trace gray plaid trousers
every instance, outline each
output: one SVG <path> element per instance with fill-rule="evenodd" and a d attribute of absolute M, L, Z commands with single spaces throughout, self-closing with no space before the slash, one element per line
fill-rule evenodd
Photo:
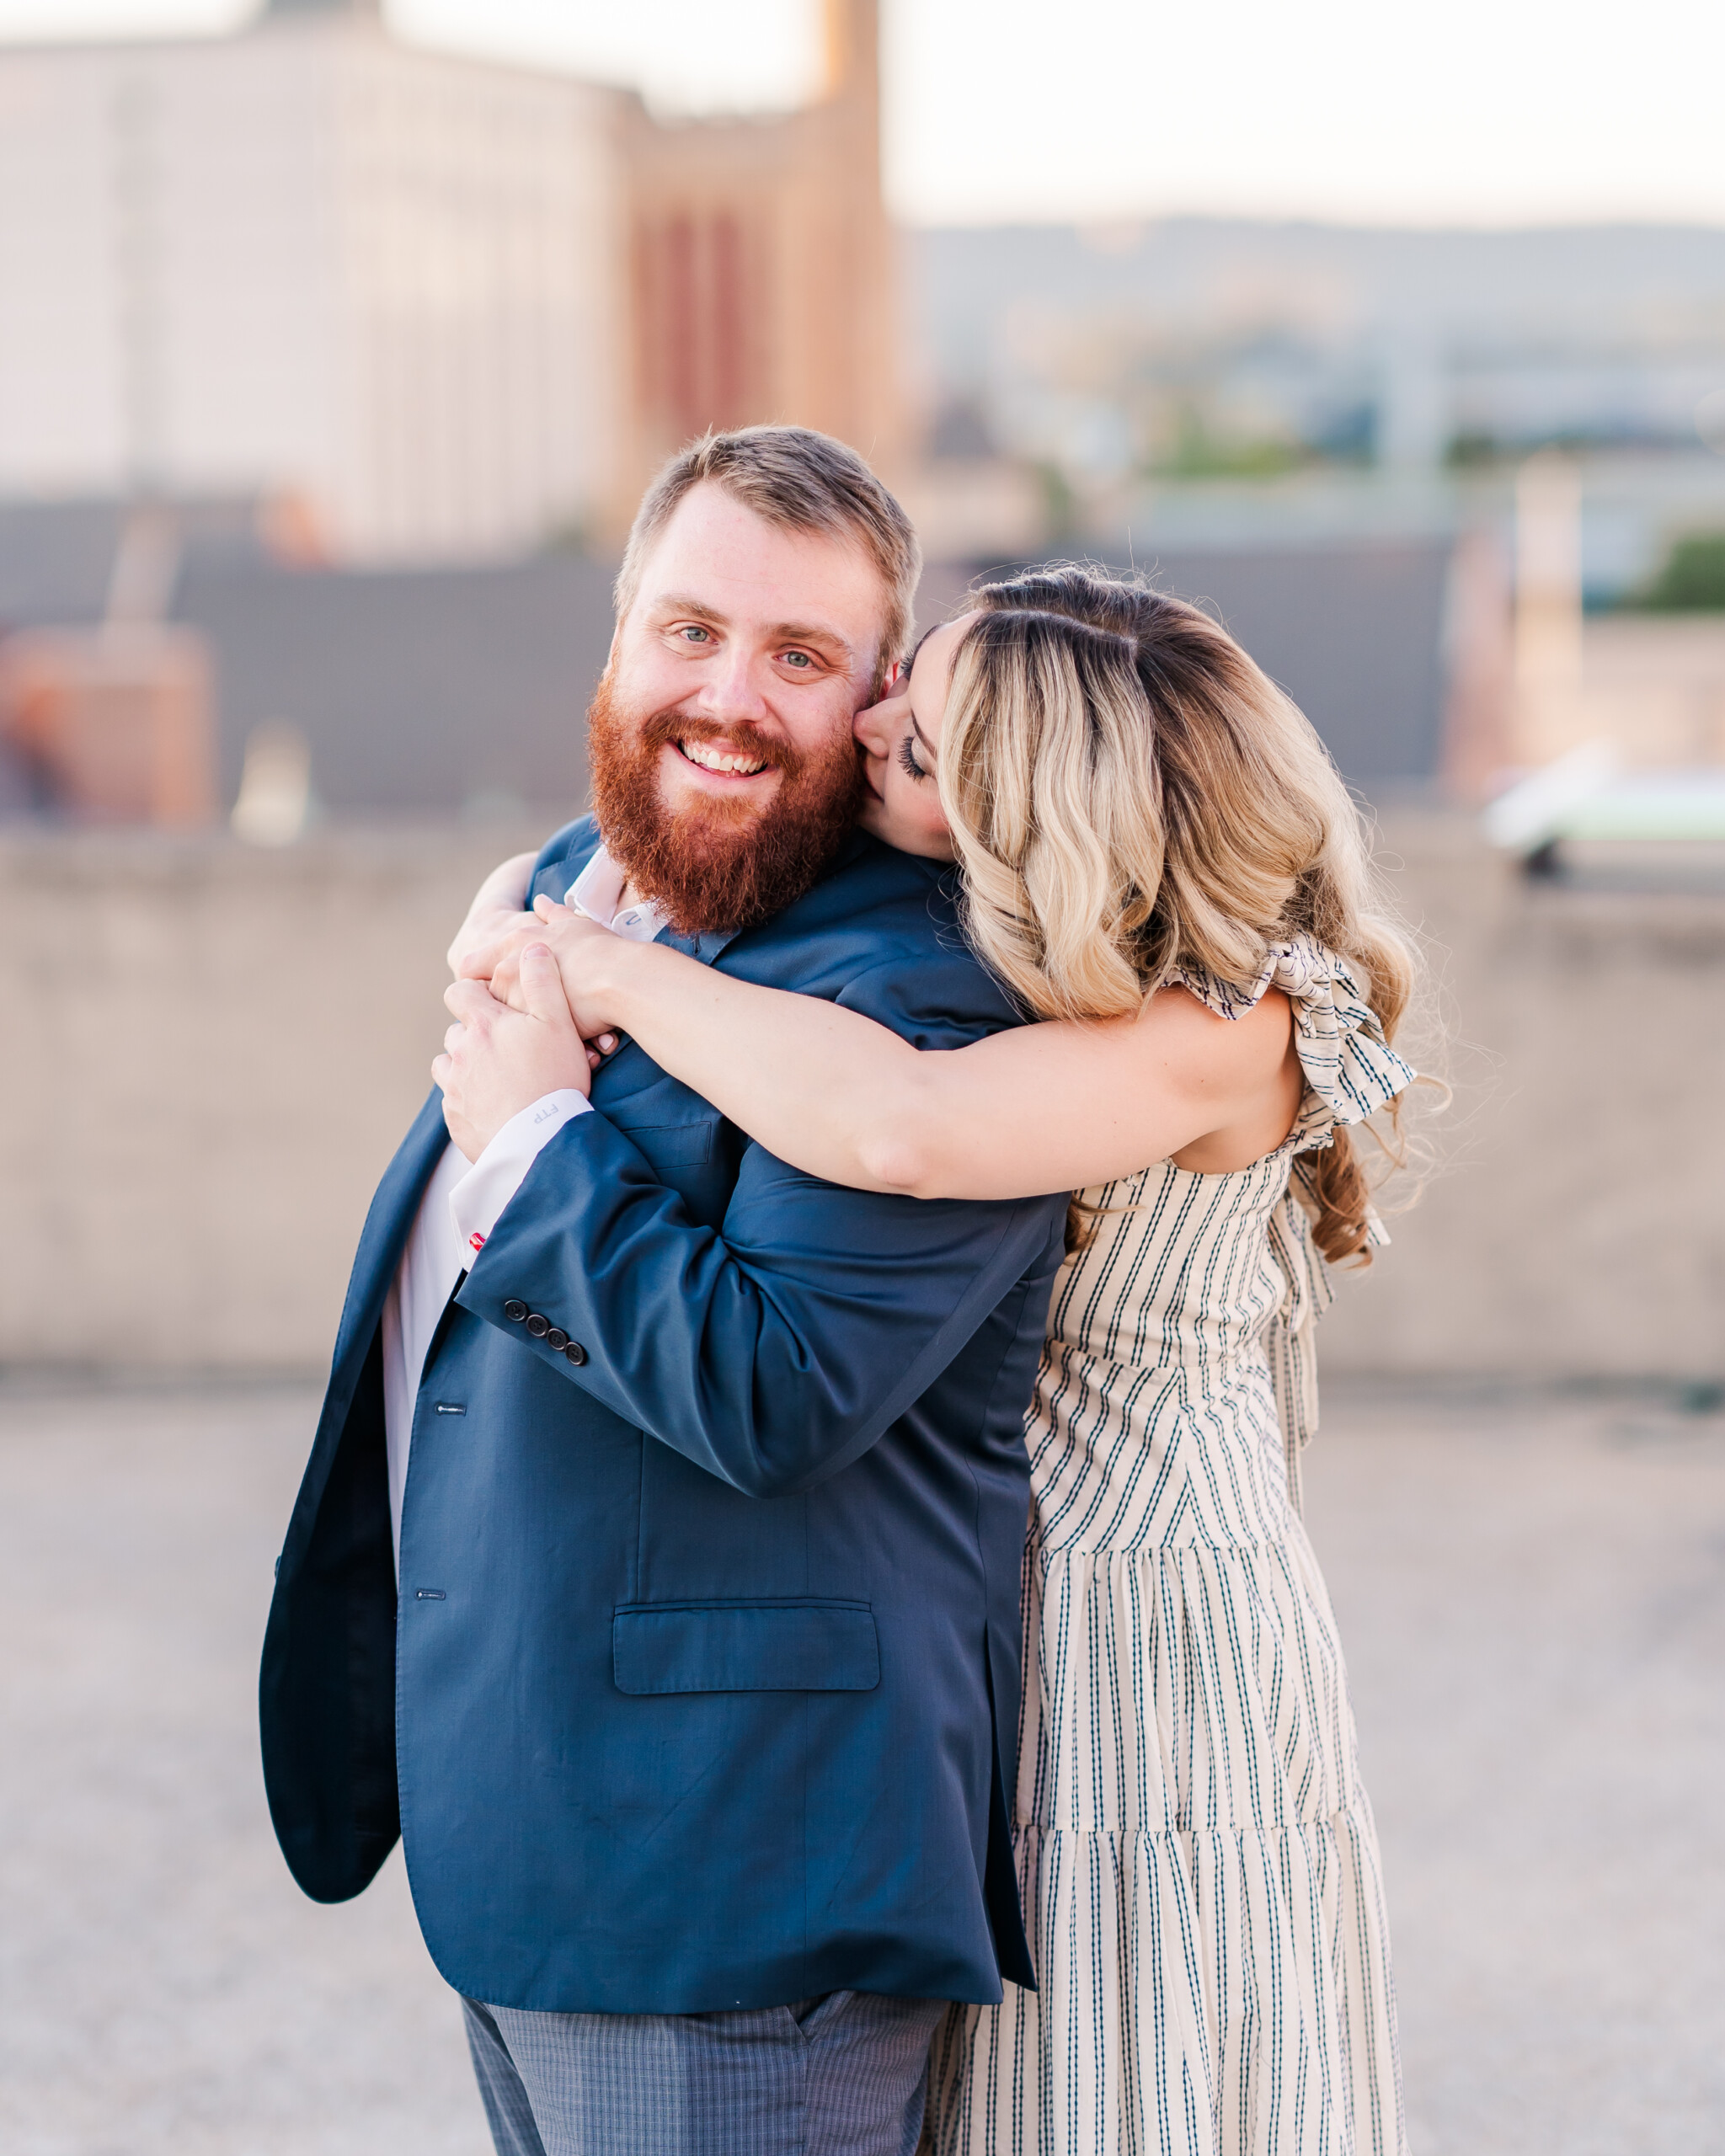
<path fill-rule="evenodd" d="M 498 2156 L 914 2156 L 922 2124 L 930 2041 L 945 2004 L 842 1991 L 780 2008 L 677 2016 L 531 2012 L 463 2001 L 471 2052 Z"/>

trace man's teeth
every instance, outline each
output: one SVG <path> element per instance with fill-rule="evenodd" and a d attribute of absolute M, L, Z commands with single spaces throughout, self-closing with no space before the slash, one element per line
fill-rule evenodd
<path fill-rule="evenodd" d="M 683 755 L 702 767 L 724 774 L 752 775 L 765 768 L 764 760 L 751 758 L 723 750 L 710 743 L 682 741 L 678 744 Z"/>

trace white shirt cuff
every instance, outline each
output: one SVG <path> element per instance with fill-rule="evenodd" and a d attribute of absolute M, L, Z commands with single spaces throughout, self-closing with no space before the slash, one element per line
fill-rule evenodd
<path fill-rule="evenodd" d="M 590 1111 L 590 1100 L 575 1088 L 565 1088 L 547 1094 L 514 1116 L 498 1132 L 449 1193 L 450 1214 L 462 1249 L 464 1266 L 470 1267 L 542 1149 L 574 1117 Z"/>

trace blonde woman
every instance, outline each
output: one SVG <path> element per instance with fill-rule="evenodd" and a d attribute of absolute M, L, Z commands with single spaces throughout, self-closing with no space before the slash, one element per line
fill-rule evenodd
<path fill-rule="evenodd" d="M 940 2156 L 1396 2151 L 1404 2147 L 1393 1992 L 1379 1863 L 1333 1617 L 1300 1512 L 1299 1452 L 1316 1419 L 1310 1326 L 1329 1297 L 1326 1262 L 1369 1258 L 1375 1220 L 1349 1128 L 1394 1102 L 1415 1075 L 1390 1047 L 1413 980 L 1410 947 L 1371 908 L 1369 862 L 1358 815 L 1306 720 L 1219 626 L 1174 600 L 1075 568 L 990 586 L 922 644 L 907 675 L 856 724 L 865 754 L 866 829 L 890 845 L 959 863 L 972 941 L 1036 1022 L 953 1052 L 925 1053 L 830 1003 L 759 988 L 537 903 L 584 1034 L 624 1033 L 775 1154 L 811 1176 L 918 1198 L 1077 1193 L 1027 1432 L 1034 1492 L 1024 1568 L 1025 1691 L 1013 1843 L 1039 1988 L 952 2010 L 933 2049 L 927 2132 Z"/>

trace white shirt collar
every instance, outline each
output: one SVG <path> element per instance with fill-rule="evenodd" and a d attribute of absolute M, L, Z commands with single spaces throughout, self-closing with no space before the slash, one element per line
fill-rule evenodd
<path fill-rule="evenodd" d="M 668 923 L 665 913 L 650 900 L 640 900 L 619 912 L 617 909 L 627 882 L 627 873 L 602 842 L 566 893 L 565 903 L 627 940 L 652 942 Z"/>

